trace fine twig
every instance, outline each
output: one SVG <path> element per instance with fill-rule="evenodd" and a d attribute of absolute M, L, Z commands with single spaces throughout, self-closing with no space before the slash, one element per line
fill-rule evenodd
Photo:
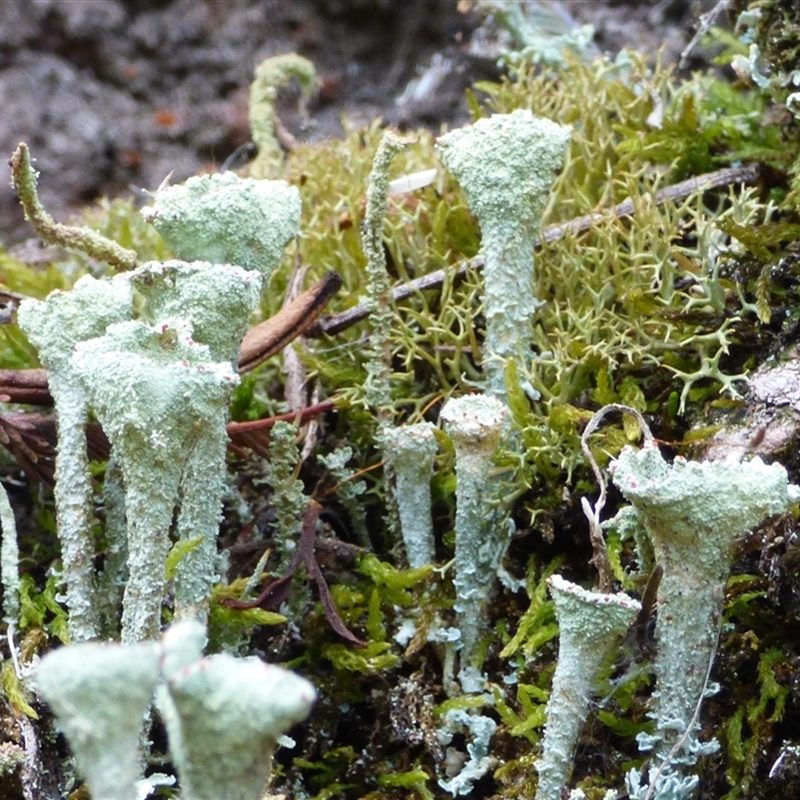
<path fill-rule="evenodd" d="M 598 571 L 598 590 L 604 593 L 610 592 L 613 580 L 613 575 L 599 516 L 606 502 L 606 484 L 605 479 L 592 453 L 588 443 L 589 436 L 594 432 L 607 414 L 615 410 L 632 415 L 636 420 L 642 432 L 645 444 L 650 445 L 653 441 L 653 436 L 644 418 L 637 410 L 625 405 L 615 403 L 606 405 L 596 412 L 586 426 L 581 437 L 581 448 L 592 469 L 600 489 L 600 494 L 593 509 L 585 496 L 581 498 L 582 509 L 589 522 L 593 555 L 591 561 Z"/>
<path fill-rule="evenodd" d="M 726 168 L 694 177 L 659 190 L 654 195 L 655 202 L 659 205 L 680 200 L 696 192 L 706 191 L 723 186 L 738 183 L 750 184 L 755 182 L 759 173 L 758 164 L 734 168 Z M 575 218 L 567 222 L 551 225 L 545 228 L 535 242 L 536 247 L 561 239 L 568 234 L 578 234 L 588 230 L 593 226 L 610 218 L 620 218 L 633 215 L 635 208 L 633 199 L 629 198 L 609 209 Z M 323 317 L 306 332 L 306 336 L 317 337 L 336 334 L 367 318 L 371 312 L 370 302 L 363 302 L 343 312 Z M 397 303 L 423 291 L 438 288 L 448 279 L 448 270 L 438 270 L 393 288 L 393 302 Z M 485 260 L 480 256 L 461 263 L 450 275 L 454 282 L 462 279 L 471 270 L 481 270 Z"/>

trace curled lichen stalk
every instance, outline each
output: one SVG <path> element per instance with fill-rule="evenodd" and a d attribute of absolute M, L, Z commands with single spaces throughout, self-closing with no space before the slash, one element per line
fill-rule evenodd
<path fill-rule="evenodd" d="M 40 203 L 37 193 L 37 174 L 31 164 L 30 151 L 25 143 L 20 143 L 11 159 L 12 182 L 27 218 L 41 238 L 47 243 L 76 249 L 122 270 L 131 269 L 136 266 L 137 257 L 135 252 L 122 247 L 115 242 L 85 227 L 70 226 L 55 222 Z"/>
<path fill-rule="evenodd" d="M 249 106 L 249 118 L 252 137 L 259 150 L 257 156 L 250 166 L 250 175 L 255 178 L 269 178 L 280 169 L 283 161 L 283 154 L 277 134 L 278 120 L 274 109 L 279 90 L 287 86 L 294 80 L 298 81 L 304 96 L 311 96 L 316 90 L 318 84 L 313 64 L 307 59 L 295 53 L 288 53 L 266 59 L 256 67 L 254 79 L 250 87 Z"/>

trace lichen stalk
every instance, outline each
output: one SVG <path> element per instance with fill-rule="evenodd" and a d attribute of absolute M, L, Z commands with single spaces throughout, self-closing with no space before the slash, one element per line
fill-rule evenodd
<path fill-rule="evenodd" d="M 228 363 L 213 362 L 208 348 L 191 340 L 185 320 L 153 327 L 137 321 L 109 326 L 105 336 L 79 344 L 72 362 L 120 462 L 126 487 L 125 504 L 128 526 L 128 577 L 123 602 L 122 636 L 124 643 L 156 638 L 159 633 L 170 528 L 182 477 L 189 460 L 217 457 L 216 463 L 204 462 L 213 480 L 221 480 L 225 459 L 212 447 L 209 456 L 199 454 L 197 445 L 208 445 L 206 431 L 224 428 L 228 399 L 238 378 Z M 208 521 L 193 515 L 198 499 L 189 493 L 188 508 L 183 521 L 184 531 L 191 521 L 199 528 L 203 544 L 194 558 L 198 579 L 209 591 L 213 576 L 213 560 L 209 555 L 209 541 L 215 542 L 219 508 Z M 187 605 L 198 603 L 197 586 L 192 580 Z M 203 483 L 207 492 L 211 492 L 208 481 Z M 205 558 L 201 566 L 196 559 Z"/>
<path fill-rule="evenodd" d="M 368 184 L 362 248 L 367 258 L 368 296 L 371 307 L 369 356 L 365 389 L 367 401 L 375 409 L 382 426 L 388 425 L 391 417 L 391 334 L 393 318 L 393 298 L 383 245 L 383 223 L 388 201 L 389 170 L 394 157 L 406 146 L 406 142 L 391 132 L 386 132 L 382 138 L 374 158 Z"/>
<path fill-rule="evenodd" d="M 492 116 L 440 137 L 437 145 L 443 162 L 466 191 L 470 206 L 480 221 L 484 259 L 486 335 L 483 361 L 487 392 L 505 400 L 505 364 L 510 359 L 529 360 L 533 338 L 532 317 L 541 303 L 534 295 L 534 249 L 541 217 L 556 170 L 560 168 L 572 130 L 547 120 L 538 118 L 527 110 L 517 110 L 510 114 Z"/>
<path fill-rule="evenodd" d="M 435 427 L 430 423 L 425 422 L 384 430 L 384 456 L 391 465 L 395 476 L 395 490 L 402 535 L 410 568 L 415 569 L 435 561 L 435 544 L 433 530 L 430 483 L 434 456 L 437 450 L 437 443 L 433 432 Z"/>
<path fill-rule="evenodd" d="M 37 173 L 32 167 L 29 149 L 25 143 L 20 143 L 11 159 L 12 182 L 24 211 L 26 219 L 30 222 L 39 236 L 47 243 L 79 250 L 99 260 L 104 261 L 121 270 L 128 270 L 136 267 L 137 257 L 135 252 L 126 248 L 88 228 L 64 225 L 56 222 L 47 212 L 39 201 L 37 190 Z"/>
<path fill-rule="evenodd" d="M 19 550 L 15 517 L 4 485 L 0 484 L 0 530 L 2 537 L 0 544 L 0 581 L 3 591 L 3 615 L 7 626 L 18 626 L 20 610 Z"/>
<path fill-rule="evenodd" d="M 560 800 L 571 775 L 575 747 L 586 718 L 597 673 L 619 638 L 630 626 L 642 605 L 623 593 L 613 594 L 589 592 L 555 574 L 547 581 L 554 600 L 559 630 L 559 654 L 548 706 L 542 757 L 536 764 L 539 779 L 535 800 Z"/>
<path fill-rule="evenodd" d="M 200 539 L 199 543 L 185 554 L 178 564 L 175 576 L 175 620 L 187 619 L 207 620 L 211 591 L 219 576 L 217 542 L 222 514 L 222 503 L 225 490 L 225 459 L 228 440 L 225 425 L 227 416 L 222 412 L 217 421 L 207 421 L 193 442 L 181 479 L 181 500 L 177 526 L 178 542 L 186 542 L 196 537 Z"/>
<path fill-rule="evenodd" d="M 62 572 L 65 583 L 66 604 L 69 611 L 69 627 L 71 640 L 76 643 L 97 638 L 100 634 L 101 626 L 97 601 L 93 561 L 95 545 L 91 532 L 91 501 L 92 489 L 86 447 L 86 427 L 88 412 L 84 392 L 71 376 L 51 372 L 48 383 L 57 408 L 58 446 L 54 472 L 55 485 L 54 492 L 58 535 L 61 544 Z"/>
<path fill-rule="evenodd" d="M 159 691 L 159 706 L 167 728 L 171 750 L 181 781 L 181 796 L 187 800 L 218 800 L 221 796 L 233 800 L 250 800 L 264 796 L 271 770 L 271 760 L 279 737 L 293 725 L 306 717 L 316 696 L 314 688 L 307 680 L 288 671 L 253 658 L 238 659 L 226 654 L 213 655 L 190 664 L 182 654 L 168 653 L 165 657 L 166 691 Z M 165 651 L 174 649 L 171 632 L 165 638 Z"/>
<path fill-rule="evenodd" d="M 480 642 L 484 632 L 484 616 L 499 566 L 508 542 L 507 530 L 493 523 L 489 509 L 493 491 L 489 475 L 493 457 L 506 427 L 508 412 L 504 404 L 496 398 L 482 395 L 472 395 L 448 401 L 441 413 L 445 428 L 455 447 L 457 481 L 455 535 L 455 567 L 456 609 L 462 645 L 459 672 L 463 686 L 466 680 L 472 687 L 474 675 L 480 671 Z"/>
<path fill-rule="evenodd" d="M 656 563 L 664 570 L 657 595 L 658 615 L 656 627 L 658 696 L 655 712 L 657 727 L 655 737 L 641 739 L 641 744 L 663 756 L 692 723 L 704 691 L 709 664 L 715 651 L 726 583 L 735 545 L 767 517 L 784 512 L 800 497 L 800 488 L 789 484 L 785 469 L 778 464 L 766 465 L 758 458 L 744 463 L 712 462 L 687 462 L 679 456 L 670 466 L 663 458 L 653 442 L 638 450 L 626 447 L 612 466 L 613 479 L 640 516 L 652 542 Z M 691 751 L 696 739 L 688 736 L 682 755 L 686 763 L 693 763 Z"/>
<path fill-rule="evenodd" d="M 97 281 L 89 275 L 78 280 L 70 292 L 54 291 L 44 301 L 26 300 L 19 307 L 19 324 L 39 350 L 41 361 L 49 369 L 49 386 L 55 402 L 58 440 L 55 468 L 55 494 L 57 531 L 61 547 L 66 601 L 69 612 L 69 633 L 74 643 L 97 638 L 101 632 L 100 614 L 96 594 L 94 565 L 95 546 L 91 532 L 92 514 L 92 489 L 87 457 L 85 429 L 88 413 L 85 391 L 75 373 L 70 359 L 76 344 L 102 334 L 108 324 L 127 318 L 131 312 L 132 299 L 129 285 L 123 277 L 110 281 Z"/>
<path fill-rule="evenodd" d="M 127 542 L 123 475 L 117 457 L 112 453 L 109 457 L 103 478 L 103 496 L 105 555 L 102 572 L 97 576 L 97 595 L 104 636 L 115 639 L 118 635 L 120 623 L 119 612 L 127 576 Z"/>
<path fill-rule="evenodd" d="M 295 53 L 288 53 L 266 59 L 256 67 L 253 81 L 250 86 L 249 103 L 249 120 L 253 142 L 258 146 L 258 154 L 250 166 L 249 170 L 251 177 L 261 179 L 271 177 L 280 171 L 283 163 L 283 153 L 277 134 L 278 120 L 275 111 L 275 104 L 280 89 L 286 87 L 294 80 L 298 81 L 304 96 L 310 96 L 316 91 L 318 84 L 313 64 L 307 59 Z"/>

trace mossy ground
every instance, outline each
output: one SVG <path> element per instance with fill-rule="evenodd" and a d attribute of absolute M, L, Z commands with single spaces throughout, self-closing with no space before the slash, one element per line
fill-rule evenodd
<path fill-rule="evenodd" d="M 693 430 L 724 426 L 745 410 L 746 374 L 794 339 L 800 307 L 795 248 L 797 213 L 789 192 L 799 148 L 795 123 L 782 118 L 769 123 L 770 102 L 754 90 L 703 74 L 679 83 L 669 69 L 635 54 L 554 70 L 523 66 L 502 83 L 477 85 L 472 96 L 475 116 L 524 108 L 574 128 L 570 150 L 543 217 L 545 227 L 599 212 L 586 229 L 543 243 L 535 254 L 537 296 L 546 302 L 534 320 L 536 352 L 529 362 L 508 369 L 508 393 L 517 434 L 514 445 L 496 459 L 517 528 L 505 566 L 527 589 L 497 589 L 486 631 L 484 667 L 493 686 L 493 708 L 478 697 L 448 698 L 442 646 L 425 641 L 435 622 L 452 622 L 453 589 L 447 570 L 404 571 L 396 534 L 388 524 L 374 413 L 365 398 L 368 323 L 295 346 L 308 380 L 338 407 L 321 421 L 311 455 L 302 461 L 293 446 L 283 456 L 296 469 L 270 471 L 257 456 L 231 458 L 231 496 L 220 542 L 231 557 L 230 581 L 250 573 L 266 548 L 280 552 L 278 495 L 300 488 L 323 504 L 330 532 L 352 546 L 329 543 L 318 551 L 342 620 L 368 647 L 356 650 L 340 642 L 311 591 L 296 578 L 288 623 L 257 627 L 252 617 L 217 616 L 217 625 L 239 627 L 218 637 L 297 669 L 317 685 L 320 698 L 309 721 L 294 733 L 298 747 L 280 752 L 273 788 L 295 798 L 446 797 L 436 782 L 457 768 L 466 743 L 458 738 L 446 749 L 436 738 L 441 716 L 452 704 L 482 708 L 500 724 L 490 749 L 497 766 L 478 783 L 470 797 L 532 798 L 536 762 L 558 633 L 543 579 L 555 570 L 591 583 L 589 539 L 579 497 L 597 491 L 579 446 L 582 424 L 603 404 L 620 401 L 645 413 L 666 447 L 691 457 L 698 446 Z M 703 711 L 703 732 L 721 739 L 722 749 L 700 765 L 702 798 L 790 798 L 800 789 L 797 699 L 790 692 L 800 668 L 794 521 L 788 518 L 760 531 L 743 549 L 731 582 L 715 678 L 722 686 Z M 443 269 L 446 281 L 397 305 L 392 333 L 392 412 L 396 423 L 437 418 L 444 400 L 480 384 L 481 273 L 475 268 L 456 281 L 455 270 L 479 255 L 480 232 L 456 183 L 441 169 L 433 186 L 391 199 L 385 222 L 385 247 L 391 276 L 400 283 Z M 302 234 L 262 300 L 264 317 L 278 311 L 295 261 L 308 268 L 307 283 L 334 268 L 345 282 L 328 311 L 342 312 L 365 297 L 365 262 L 360 239 L 368 174 L 382 133 L 380 124 L 349 130 L 343 139 L 290 152 L 280 175 L 299 187 L 303 200 Z M 607 674 L 577 752 L 574 782 L 592 799 L 621 784 L 626 770 L 640 758 L 633 736 L 648 725 L 648 647 L 629 642 Z M 41 524 L 23 546 L 33 586 L 21 636 L 24 649 L 40 649 L 60 635 L 58 607 L 43 578 L 52 530 Z M 84 221 L 148 258 L 166 258 L 166 250 L 129 205 L 112 201 L 93 210 Z M 6 288 L 39 297 L 103 266 L 70 256 L 66 264 L 36 271 L 3 256 L 0 271 Z M 277 357 L 246 378 L 235 399 L 236 419 L 285 412 L 284 373 Z M 432 481 L 438 562 L 451 559 L 455 477 L 453 451 L 443 438 Z M 687 193 L 674 201 L 655 202 L 656 190 L 746 159 L 763 164 L 759 184 Z M 422 131 L 394 162 L 397 176 L 437 165 L 433 136 Z M 35 366 L 35 354 L 14 325 L 2 328 L 2 367 Z M 621 423 L 593 438 L 593 450 L 602 466 L 636 435 Z M 623 571 L 633 561 L 630 542 L 611 543 L 617 576 L 641 593 L 644 581 Z M 352 447 L 346 470 L 323 465 L 321 456 Z M 37 492 L 34 505 L 39 521 L 51 514 L 49 493 Z M 394 634 L 413 615 L 417 633 L 399 645 Z M 620 218 L 613 207 L 630 197 L 634 212 Z"/>

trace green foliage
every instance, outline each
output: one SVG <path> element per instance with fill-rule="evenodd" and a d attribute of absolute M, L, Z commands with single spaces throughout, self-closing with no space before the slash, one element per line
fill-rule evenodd
<path fill-rule="evenodd" d="M 295 759 L 295 766 L 314 773 L 311 782 L 312 787 L 322 789 L 309 800 L 327 800 L 340 792 L 350 788 L 350 785 L 341 781 L 349 767 L 356 761 L 358 755 L 350 745 L 331 749 L 324 753 L 321 759 L 317 761 L 312 761 L 305 759 Z"/>
<path fill-rule="evenodd" d="M 248 635 L 257 627 L 282 625 L 289 620 L 281 614 L 259 608 L 241 609 L 232 609 L 221 604 L 220 600 L 240 600 L 248 584 L 248 578 L 240 578 L 228 584 L 218 584 L 213 588 L 210 605 L 208 625 L 209 652 L 217 652 L 227 647 L 235 648 L 239 646 L 243 636 Z"/>
<path fill-rule="evenodd" d="M 533 558 L 528 566 L 527 586 L 530 603 L 528 608 L 519 621 L 515 635 L 500 653 L 500 658 L 510 658 L 516 656 L 519 651 L 527 662 L 544 644 L 557 636 L 559 627 L 555 621 L 554 603 L 548 597 L 546 580 L 557 570 L 563 561 L 559 558 L 554 558 L 537 578 L 537 568 Z"/>
<path fill-rule="evenodd" d="M 430 576 L 433 570 L 432 564 L 415 569 L 400 570 L 370 554 L 363 557 L 359 564 L 359 571 L 371 579 L 375 586 L 382 602 L 388 605 L 407 609 L 413 607 L 416 601 L 415 594 L 408 590 L 419 586 Z"/>
<path fill-rule="evenodd" d="M 23 714 L 31 719 L 40 719 L 37 713 L 30 704 L 30 694 L 17 676 L 14 665 L 10 660 L 6 660 L 0 669 L 0 682 L 4 696 L 16 714 Z"/>
<path fill-rule="evenodd" d="M 364 648 L 356 649 L 340 643 L 322 645 L 321 655 L 332 663 L 336 669 L 368 675 L 374 675 L 396 667 L 400 660 L 398 656 L 390 652 L 391 646 L 388 642 L 373 641 L 368 643 Z"/>
<path fill-rule="evenodd" d="M 20 578 L 20 599 L 21 611 L 19 623 L 20 631 L 25 632 L 31 630 L 43 630 L 50 636 L 56 637 L 64 644 L 69 644 L 69 637 L 67 631 L 67 612 L 58 602 L 56 598 L 59 590 L 58 580 L 54 575 L 50 575 L 47 580 L 43 591 L 39 591 L 31 575 L 23 574 Z"/>
<path fill-rule="evenodd" d="M 165 566 L 165 577 L 167 581 L 173 579 L 179 564 L 184 557 L 199 547 L 202 542 L 202 537 L 198 536 L 187 539 L 176 541 L 168 553 Z"/>
<path fill-rule="evenodd" d="M 378 785 L 383 788 L 387 788 L 391 789 L 396 788 L 413 790 L 412 796 L 419 798 L 421 800 L 434 800 L 434 795 L 427 787 L 427 783 L 431 777 L 423 770 L 418 768 L 405 772 L 399 772 L 383 774 L 378 776 Z"/>
<path fill-rule="evenodd" d="M 499 689 L 494 689 L 494 705 L 502 721 L 508 728 L 511 735 L 525 738 L 532 745 L 538 744 L 541 738 L 539 731 L 543 728 L 546 720 L 546 710 L 550 692 L 532 684 L 521 684 L 517 684 L 516 702 L 520 710 L 516 711 L 508 704 Z"/>
<path fill-rule="evenodd" d="M 258 374 L 261 370 L 240 375 L 240 384 L 233 390 L 230 408 L 230 417 L 232 421 L 251 421 L 270 416 L 274 404 L 269 402 L 261 392 L 264 385 L 264 379 Z"/>

